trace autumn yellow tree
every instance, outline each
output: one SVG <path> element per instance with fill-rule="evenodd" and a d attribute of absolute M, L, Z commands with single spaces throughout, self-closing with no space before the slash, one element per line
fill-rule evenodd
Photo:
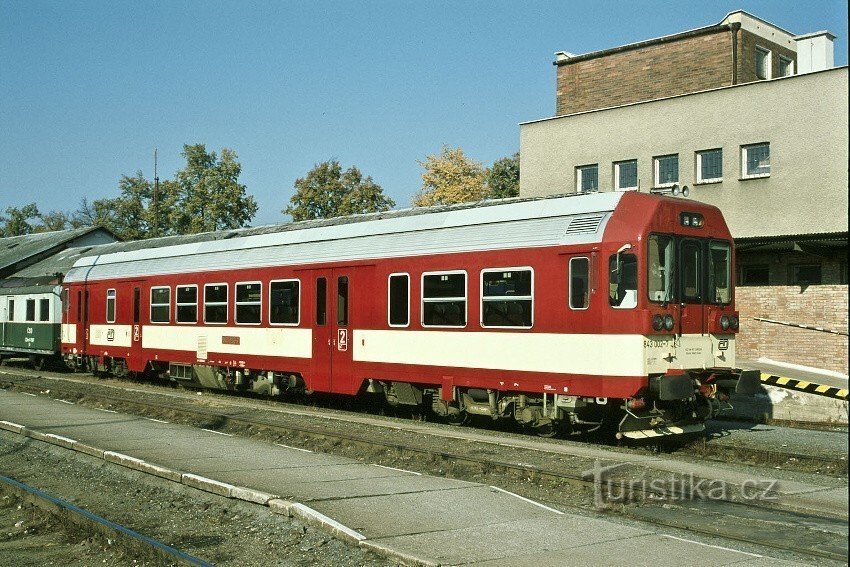
<path fill-rule="evenodd" d="M 467 157 L 461 148 L 452 148 L 444 146 L 440 155 L 428 155 L 425 160 L 416 162 L 425 169 L 422 175 L 423 184 L 419 192 L 413 199 L 413 206 L 424 206 L 441 205 L 481 200 L 487 197 L 486 178 L 486 170 L 483 164 Z"/>

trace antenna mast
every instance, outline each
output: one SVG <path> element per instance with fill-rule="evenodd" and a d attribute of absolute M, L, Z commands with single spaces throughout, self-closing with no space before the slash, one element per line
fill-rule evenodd
<path fill-rule="evenodd" d="M 154 150 L 154 177 L 153 200 L 154 217 L 153 234 L 154 238 L 159 236 L 159 222 L 158 199 L 158 191 L 159 181 L 157 173 L 157 147 Z"/>

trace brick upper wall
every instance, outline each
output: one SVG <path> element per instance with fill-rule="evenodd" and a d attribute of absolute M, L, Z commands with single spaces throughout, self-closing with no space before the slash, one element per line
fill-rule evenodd
<path fill-rule="evenodd" d="M 756 44 L 772 50 L 773 77 L 778 76 L 779 54 L 796 61 L 796 53 L 741 29 L 734 31 L 737 42 L 737 65 L 733 65 L 732 32 L 728 27 L 717 27 L 703 33 L 609 53 L 558 65 L 557 70 L 556 112 L 557 116 L 674 96 L 758 80 L 756 76 Z M 733 83 L 733 67 L 737 67 L 737 81 Z"/>

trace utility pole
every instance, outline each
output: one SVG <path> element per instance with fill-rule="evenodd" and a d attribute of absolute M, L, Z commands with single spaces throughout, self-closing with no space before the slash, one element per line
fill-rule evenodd
<path fill-rule="evenodd" d="M 153 236 L 158 238 L 159 234 L 159 222 L 158 199 L 158 189 L 159 181 L 157 173 L 157 147 L 154 150 L 154 177 L 153 200 L 154 217 Z"/>

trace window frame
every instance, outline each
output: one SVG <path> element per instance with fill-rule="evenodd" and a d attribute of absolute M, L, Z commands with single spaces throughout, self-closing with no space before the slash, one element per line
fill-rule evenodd
<path fill-rule="evenodd" d="M 614 171 L 614 189 L 617 191 L 633 191 L 639 189 L 638 160 L 636 159 L 631 159 L 627 160 L 621 160 L 613 163 Z M 633 163 L 635 167 L 635 185 L 626 187 L 621 185 L 621 180 L 620 167 L 626 164 L 631 164 Z"/>
<path fill-rule="evenodd" d="M 468 311 L 469 305 L 469 279 L 467 270 L 446 270 L 444 271 L 430 271 L 422 273 L 420 279 L 420 325 L 424 328 L 438 328 L 461 329 L 469 327 L 469 315 Z M 455 275 L 458 274 L 464 274 L 464 294 L 463 298 L 464 306 L 464 325 L 439 325 L 425 324 L 424 320 L 425 312 L 424 306 L 426 302 L 436 302 L 457 301 L 461 299 L 457 297 L 425 298 L 425 287 L 424 280 L 426 276 L 443 275 Z"/>
<path fill-rule="evenodd" d="M 165 285 L 166 286 L 161 285 L 157 286 L 151 286 L 149 294 L 149 320 L 151 324 L 166 325 L 171 323 L 171 286 Z M 168 317 L 166 321 L 154 321 L 152 316 L 154 306 L 168 305 Z M 169 296 L 168 303 L 153 303 L 153 292 L 159 289 L 167 289 L 169 292 Z"/>
<path fill-rule="evenodd" d="M 756 55 L 756 64 L 755 74 L 758 80 L 768 80 L 772 78 L 772 50 L 769 49 L 760 45 L 755 45 Z M 761 70 L 758 64 L 758 55 L 759 51 L 765 55 L 764 61 L 765 63 L 765 76 L 761 76 Z"/>
<path fill-rule="evenodd" d="M 117 291 L 114 287 L 107 290 L 106 295 L 106 306 L 105 315 L 106 323 L 110 324 L 114 324 L 117 318 Z M 109 316 L 110 308 L 109 309 L 110 299 L 112 302 L 112 316 L 111 321 Z M 110 293 L 112 294 L 110 298 Z"/>
<path fill-rule="evenodd" d="M 184 284 L 182 285 L 175 285 L 175 323 L 185 325 L 198 325 L 198 308 L 200 304 L 200 299 L 198 291 L 198 284 Z M 195 303 L 183 303 L 179 302 L 179 288 L 195 288 L 196 299 Z M 181 321 L 179 317 L 179 308 L 182 306 L 192 306 L 194 305 L 196 309 L 196 315 L 194 321 Z"/>
<path fill-rule="evenodd" d="M 660 188 L 672 187 L 680 182 L 680 170 L 679 153 L 673 153 L 671 154 L 658 155 L 653 157 L 653 169 L 654 173 L 653 182 L 653 187 Z M 672 158 L 676 158 L 676 181 L 661 183 L 660 180 L 660 166 L 661 160 L 668 158 Z"/>
<path fill-rule="evenodd" d="M 37 317 L 36 314 L 36 302 L 35 298 L 27 298 L 25 301 L 25 305 L 24 322 L 36 322 Z M 32 306 L 32 316 L 30 316 L 30 306 Z"/>
<path fill-rule="evenodd" d="M 795 73 L 795 61 L 791 58 L 778 54 L 778 61 L 779 62 L 778 69 L 778 77 L 784 77 L 793 76 Z M 783 63 L 787 64 L 788 74 L 782 74 L 782 69 Z"/>
<path fill-rule="evenodd" d="M 599 163 L 588 164 L 577 166 L 575 168 L 576 192 L 580 194 L 586 194 L 599 192 L 600 188 L 599 179 Z M 595 168 L 596 174 L 596 185 L 595 189 L 584 190 L 582 186 L 585 170 L 590 170 Z"/>
<path fill-rule="evenodd" d="M 247 326 L 258 326 L 262 324 L 262 310 L 263 288 L 262 281 L 241 281 L 234 283 L 234 322 L 236 325 Z M 259 305 L 259 322 L 240 322 L 238 319 L 238 307 L 241 305 Z M 238 287 L 241 285 L 252 285 L 256 284 L 260 286 L 259 301 L 244 301 L 240 302 L 238 299 Z"/>
<path fill-rule="evenodd" d="M 411 278 L 409 272 L 392 272 L 387 277 L 387 323 L 390 328 L 406 328 L 410 326 L 411 322 Z M 393 277 L 400 277 L 402 276 L 406 277 L 407 281 L 407 320 L 406 324 L 393 324 L 391 321 L 391 307 L 392 303 L 391 292 L 392 288 L 390 282 Z"/>
<path fill-rule="evenodd" d="M 479 278 L 479 288 L 480 292 L 479 309 L 479 324 L 481 328 L 492 329 L 533 329 L 535 321 L 535 276 L 533 267 L 529 266 L 515 266 L 513 267 L 485 268 L 480 271 Z M 529 296 L 489 296 L 489 301 L 509 301 L 513 300 L 522 301 L 531 300 L 531 324 L 527 326 L 523 325 L 485 325 L 483 320 L 485 299 L 484 292 L 484 273 L 490 273 L 505 272 L 508 271 L 529 271 L 531 275 Z"/>
<path fill-rule="evenodd" d="M 293 327 L 299 326 L 302 312 L 302 307 L 301 303 L 302 299 L 302 291 L 303 287 L 300 278 L 287 278 L 283 279 L 269 280 L 268 293 L 268 321 L 270 326 Z M 298 286 L 297 311 L 298 316 L 296 323 L 280 323 L 272 321 L 271 311 L 273 306 L 271 297 L 272 289 L 272 284 L 277 283 L 286 283 L 289 282 L 297 282 Z"/>
<path fill-rule="evenodd" d="M 15 322 L 15 298 L 7 298 L 7 322 Z"/>
<path fill-rule="evenodd" d="M 226 282 L 217 282 L 215 283 L 208 283 L 204 284 L 204 304 L 203 319 L 204 325 L 228 325 L 230 319 L 229 302 L 230 298 L 229 291 L 229 284 Z M 212 302 L 208 303 L 206 299 L 206 291 L 207 287 L 213 287 L 216 286 L 224 286 L 226 290 L 226 300 L 223 302 Z M 207 321 L 206 309 L 208 305 L 215 306 L 225 305 L 225 321 L 221 322 L 215 322 Z"/>
<path fill-rule="evenodd" d="M 589 256 L 574 256 L 569 259 L 568 268 L 567 305 L 570 310 L 575 311 L 585 311 L 589 309 L 591 297 L 590 289 L 591 267 L 591 260 Z M 587 278 L 588 282 L 587 291 L 587 305 L 582 308 L 576 308 L 572 307 L 572 266 L 574 260 L 585 260 L 587 263 Z"/>
<path fill-rule="evenodd" d="M 621 310 L 637 309 L 640 305 L 640 289 L 641 285 L 640 278 L 640 256 L 634 251 L 629 250 L 620 253 L 620 257 L 626 256 L 630 256 L 634 257 L 636 265 L 635 284 L 635 305 L 622 306 L 622 299 L 619 305 L 612 305 L 610 301 L 611 272 L 610 265 L 611 259 L 618 255 L 616 252 L 609 255 L 606 270 L 606 295 L 608 307 L 612 309 Z"/>
<path fill-rule="evenodd" d="M 768 148 L 768 158 L 770 161 L 771 157 L 770 142 L 761 142 L 757 143 L 740 145 L 741 153 L 741 180 L 754 179 L 758 179 L 769 178 L 772 173 L 772 163 L 768 165 L 768 169 L 767 173 L 763 173 L 749 174 L 747 170 L 748 162 L 748 154 L 749 150 L 765 146 Z"/>
<path fill-rule="evenodd" d="M 722 148 L 714 148 L 696 151 L 695 154 L 695 162 L 696 170 L 695 178 L 697 184 L 706 184 L 723 183 L 723 149 Z M 720 164 L 721 168 L 720 177 L 708 178 L 702 178 L 702 161 L 703 155 L 713 152 L 720 152 Z"/>

